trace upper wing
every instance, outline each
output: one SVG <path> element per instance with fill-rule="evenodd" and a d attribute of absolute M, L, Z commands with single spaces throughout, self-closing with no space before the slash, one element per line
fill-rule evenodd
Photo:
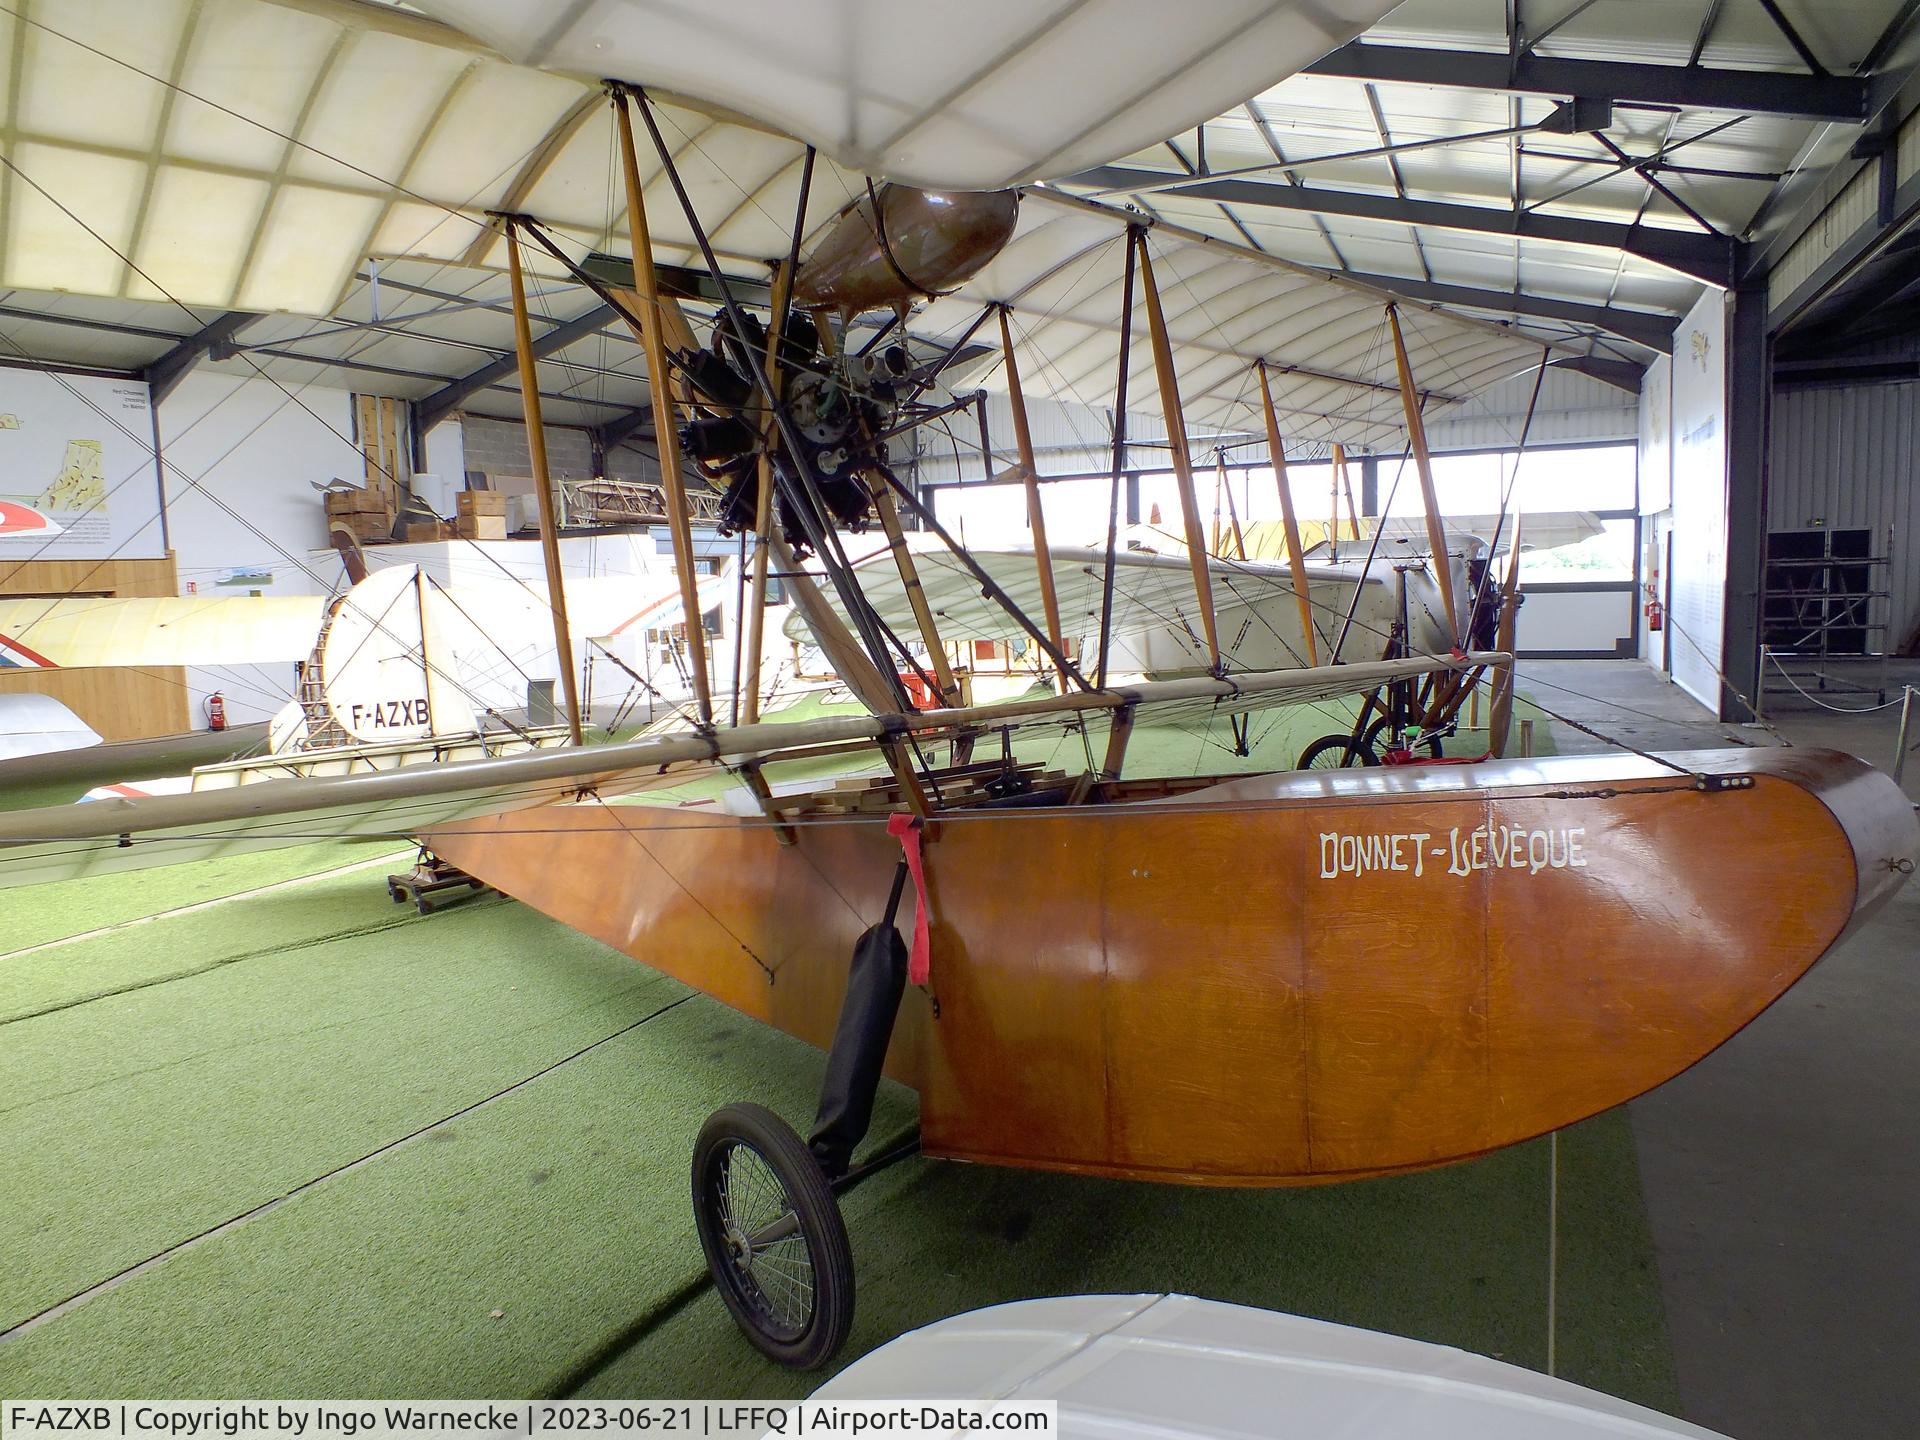
<path fill-rule="evenodd" d="M 845 0 L 614 0 L 555 8 L 511 0 L 417 0 L 419 8 L 483 39 L 520 63 L 655 86 L 719 106 L 808 140 L 849 169 L 926 186 L 981 190 L 1064 174 L 1114 159 L 1208 120 L 1359 34 L 1393 8 L 1393 0 L 1214 0 L 1184 7 L 1157 0 L 976 0 L 963 7 Z M 1096 69 L 1099 83 L 1063 84 L 1061 78 Z"/>
<path fill-rule="evenodd" d="M 1576 543 L 1603 533 L 1601 521 L 1590 512 L 1556 511 L 1526 514 L 1521 520 L 1492 514 L 1448 515 L 1444 522 L 1448 551 L 1453 554 L 1468 554 L 1497 540 L 1501 553 L 1509 549 L 1517 524 L 1520 530 L 1523 550 L 1546 550 Z M 1378 525 L 1386 554 L 1425 554 L 1432 548 L 1423 517 L 1389 518 Z"/>
<path fill-rule="evenodd" d="M 312 652 L 329 598 L 320 595 L 211 597 L 0 599 L 0 665 L 40 668 L 249 664 L 303 660 Z M 576 576 L 565 583 L 573 630 L 583 637 L 605 637 L 636 628 L 659 628 L 681 622 L 678 582 L 667 580 Z M 505 650 L 525 641 L 540 649 L 551 645 L 545 585 L 537 582 L 454 586 L 448 593 L 477 636 Z M 727 583 L 712 575 L 701 579 L 698 596 L 704 611 L 726 599 Z"/>
<path fill-rule="evenodd" d="M 0 600 L 0 661 L 36 668 L 264 663 L 305 658 L 312 650 L 326 598 L 307 596 L 17 599 Z"/>
<path fill-rule="evenodd" d="M 1135 150 L 1134 169 L 1177 164 L 1159 142 L 1216 115 L 1379 16 L 1387 0 L 989 0 L 966 6 L 851 0 L 617 0 L 540 6 L 520 0 L 425 0 L 419 7 L 485 33 L 507 52 L 578 68 L 566 74 L 519 65 L 405 5 L 332 3 L 204 5 L 191 0 L 141 0 L 151 25 L 93 27 L 85 42 L 112 63 L 189 78 L 193 107 L 263 115 L 254 67 L 199 63 L 207 53 L 273 54 L 281 129 L 312 99 L 292 174 L 278 142 L 224 146 L 221 202 L 179 191 L 170 178 L 202 160 L 194 129 L 168 123 L 165 107 L 128 108 L 110 189 L 158 196 L 127 245 L 167 251 L 166 289 L 186 305 L 252 311 L 251 345 L 300 340 L 301 351 L 405 366 L 409 338 L 341 328 L 322 338 L 298 316 L 376 320 L 380 295 L 365 255 L 397 283 L 454 288 L 470 300 L 504 302 L 505 241 L 489 210 L 536 214 L 570 253 L 627 250 L 622 205 L 606 234 L 612 111 L 595 78 L 632 59 L 625 41 L 644 35 L 648 68 L 625 73 L 663 86 L 654 115 L 725 271 L 764 281 L 763 258 L 787 254 L 800 186 L 802 146 L 768 107 L 793 102 L 864 157 L 914 152 L 902 165 L 819 159 L 802 232 L 811 242 L 865 186 L 864 171 L 980 187 L 1045 168 L 1059 173 Z M 1210 204 L 1175 190 L 1152 197 L 1154 261 L 1191 426 L 1260 429 L 1249 366 L 1267 361 L 1287 442 L 1328 440 L 1398 451 L 1398 391 L 1378 326 L 1385 293 L 1259 251 Z M 1126 229 L 1142 212 L 1091 208 L 1052 187 L 1028 191 L 1015 237 L 994 263 L 914 319 L 916 336 L 954 339 L 991 301 L 1011 304 L 1029 391 L 1111 405 Z M 1428 415 L 1539 358 L 1539 347 L 1493 325 L 1407 305 L 1401 313 Z M 32 68 L 35 146 L 10 157 L 30 179 L 61 191 L 63 158 L 98 150 L 99 95 Z M 87 245 L 0 246 L 0 286 L 144 300 L 149 282 Z M 639 160 L 655 256 L 666 265 L 701 265 L 701 251 L 644 137 Z M 601 399 L 645 405 L 637 347 L 601 329 L 553 353 L 551 364 L 590 360 L 615 373 Z M 1159 411 L 1139 305 L 1128 409 Z M 213 222 L 258 237 L 248 246 L 193 243 L 210 203 Z M 579 318 L 596 307 L 555 293 L 552 319 Z M 59 49 L 68 26 L 49 13 L 34 32 Z M 499 314 L 466 338 L 512 342 Z M 687 319 L 704 335 L 712 307 L 690 300 Z M 542 277 L 561 268 L 535 247 L 527 262 Z M 716 87 L 699 106 L 684 99 L 705 75 Z M 727 93 L 756 121 L 715 113 Z M 920 132 L 892 147 L 887 132 L 911 124 Z M 954 156 L 980 174 L 941 174 Z M 1004 388 L 997 369 L 967 383 Z M 274 194 L 264 211 L 245 197 Z"/>
<path fill-rule="evenodd" d="M 664 579 L 652 576 L 642 581 L 616 577 L 570 577 L 564 582 L 571 628 L 582 638 L 601 638 L 682 624 L 683 615 L 682 599 L 677 578 L 669 572 Z M 697 580 L 696 601 L 703 613 L 731 601 L 735 581 L 729 576 L 703 575 Z M 544 586 L 536 586 L 540 613 L 544 616 Z"/>
<path fill-rule="evenodd" d="M 1111 631 L 1116 635 L 1198 623 L 1191 568 L 1185 554 L 1135 548 L 1115 552 Z M 988 597 L 966 564 L 931 536 L 909 536 L 909 551 L 944 640 L 1010 640 L 1028 633 L 1000 603 Z M 1098 636 L 1104 602 L 1105 549 L 1054 545 L 1048 553 L 1066 639 Z M 967 551 L 970 557 L 1035 624 L 1044 624 L 1039 572 L 1031 545 Z M 894 556 L 884 545 L 852 556 L 862 591 L 896 635 L 914 634 L 914 619 Z M 1292 606 L 1291 569 L 1282 562 L 1209 560 L 1218 605 L 1281 597 Z M 1308 566 L 1310 579 L 1351 583 L 1359 577 L 1352 567 Z M 796 613 L 784 624 L 787 637 L 804 641 L 810 638 L 804 620 Z M 821 587 L 844 620 L 846 614 L 829 587 Z"/>

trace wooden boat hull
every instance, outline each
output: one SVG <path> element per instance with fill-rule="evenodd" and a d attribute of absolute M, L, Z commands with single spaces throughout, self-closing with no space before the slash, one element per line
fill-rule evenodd
<path fill-rule="evenodd" d="M 925 1151 L 952 1158 L 1189 1183 L 1280 1185 L 1325 1182 L 1448 1163 L 1542 1134 L 1638 1096 L 1695 1063 L 1763 1011 L 1911 871 L 1920 842 L 1911 807 L 1889 779 L 1849 756 L 1803 750 L 1743 750 L 1672 756 L 1691 772 L 1752 782 L 1717 792 L 1633 755 L 1238 778 L 1167 801 L 943 816 L 926 844 L 933 946 L 931 987 L 907 993 L 888 1071 L 921 1091 Z M 438 854 L 521 900 L 816 1046 L 831 1036 L 854 938 L 881 915 L 899 848 L 876 821 L 813 823 L 785 847 L 766 824 L 705 811 L 589 802 L 455 823 L 425 837 Z"/>

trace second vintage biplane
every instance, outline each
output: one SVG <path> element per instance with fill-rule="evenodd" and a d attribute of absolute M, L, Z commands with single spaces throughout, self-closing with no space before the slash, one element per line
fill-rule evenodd
<path fill-rule="evenodd" d="M 694 1218 L 718 1291 L 750 1340 L 783 1364 L 821 1365 L 846 1338 L 853 1308 L 852 1248 L 837 1208 L 884 1072 L 919 1091 L 925 1155 L 1190 1185 L 1305 1185 L 1440 1166 L 1549 1132 L 1637 1096 L 1693 1064 L 1764 1010 L 1913 870 L 1920 831 L 1895 785 L 1853 758 L 1807 749 L 1500 759 L 1512 716 L 1518 537 L 1463 555 L 1444 532 L 1424 440 L 1423 411 L 1462 398 L 1418 386 L 1416 368 L 1472 383 L 1522 372 L 1541 357 L 1509 334 L 1034 182 L 1159 140 L 1254 91 L 1377 19 L 1384 3 L 985 3 L 953 17 L 825 0 L 722 6 L 604 1 L 550 12 L 499 0 L 419 0 L 517 60 L 611 77 L 606 86 L 632 251 L 631 284 L 612 283 L 530 214 L 492 216 L 514 297 L 534 468 L 545 463 L 524 296 L 526 256 L 594 288 L 643 341 L 684 613 L 699 611 L 685 491 L 697 466 L 752 545 L 744 673 L 725 706 L 691 626 L 691 723 L 632 742 L 15 814 L 0 820 L 0 882 L 15 883 L 328 834 L 414 834 L 447 863 L 828 1054 L 810 1137 L 752 1103 L 717 1111 L 693 1146 Z M 969 554 L 892 465 L 889 438 L 935 418 L 940 373 L 988 326 L 1013 411 L 1032 528 L 1031 583 Z M 1158 411 L 1178 484 L 1181 544 L 1149 558 L 1120 549 L 1117 497 L 1104 548 L 1052 550 L 1019 377 L 1043 369 L 1075 397 L 1112 406 L 1116 498 L 1130 412 Z M 1419 737 L 1440 732 L 1479 685 L 1491 686 L 1491 754 L 1479 763 L 1136 774 L 1129 747 L 1149 727 L 1223 724 L 1245 752 L 1249 716 L 1272 706 L 1358 696 Z M 1337 571 L 1306 560 L 1291 510 L 1282 437 L 1333 416 L 1363 441 L 1404 434 L 1427 515 L 1424 554 Z M 689 165 L 648 85 L 689 106 L 798 137 L 790 244 L 752 294 L 713 246 Z M 1265 435 L 1287 517 L 1284 565 L 1209 556 L 1185 422 L 1191 401 Z M 758 713 L 757 656 L 775 580 L 864 713 L 778 723 Z M 963 591 L 1047 657 L 1045 692 L 967 705 L 941 623 Z M 653 251 L 665 200 L 709 275 L 718 308 L 700 316 L 660 293 Z M 1120 658 L 1128 606 L 1146 604 L 1187 635 L 1177 664 Z M 1292 362 L 1287 337 L 1338 329 L 1342 370 Z M 809 225 L 815 161 L 849 183 L 848 203 Z M 729 794 L 650 798 L 720 771 L 739 782 Z M 1248 592 L 1272 633 L 1240 654 L 1255 620 L 1222 621 Z M 1021 747 L 1037 735 L 1078 759 L 1059 769 Z M 1107 64 L 1094 83 L 1071 67 L 1091 44 Z M 1170 326 L 1166 276 L 1195 299 Z M 885 547 L 856 565 L 848 538 L 866 531 Z"/>

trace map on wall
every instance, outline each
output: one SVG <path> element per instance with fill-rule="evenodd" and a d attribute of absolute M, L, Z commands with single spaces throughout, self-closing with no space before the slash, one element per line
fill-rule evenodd
<path fill-rule="evenodd" d="M 37 558 L 57 560 L 159 557 L 164 554 L 148 388 L 142 381 L 0 368 L 0 558 L 15 561 Z"/>

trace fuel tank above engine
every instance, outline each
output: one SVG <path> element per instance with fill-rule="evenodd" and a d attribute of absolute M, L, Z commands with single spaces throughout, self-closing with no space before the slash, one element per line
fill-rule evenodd
<path fill-rule="evenodd" d="M 848 207 L 800 266 L 795 279 L 795 303 L 808 309 L 839 309 L 854 313 L 912 303 L 952 290 L 984 267 L 1010 240 L 1018 217 L 1018 191 L 930 191 L 889 182 Z"/>

